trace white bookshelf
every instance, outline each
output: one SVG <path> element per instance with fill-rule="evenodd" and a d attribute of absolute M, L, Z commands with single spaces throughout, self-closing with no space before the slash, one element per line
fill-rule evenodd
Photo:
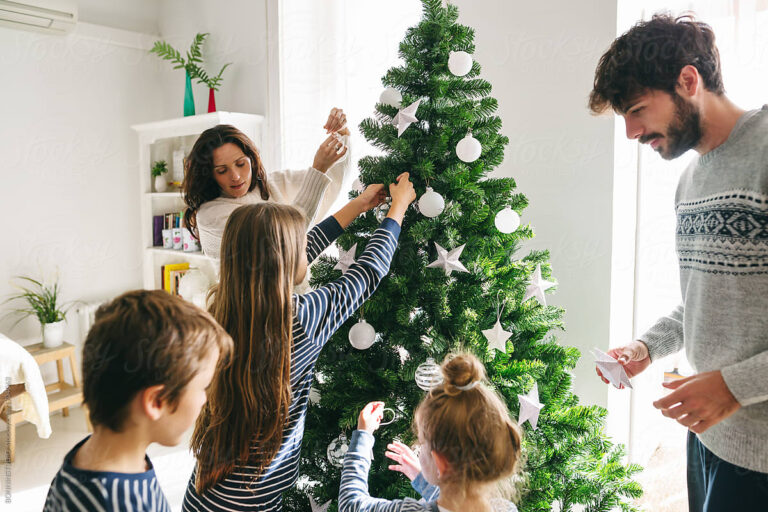
<path fill-rule="evenodd" d="M 153 162 L 159 160 L 167 160 L 170 174 L 172 170 L 172 154 L 181 141 L 188 154 L 199 135 L 205 130 L 219 124 L 229 124 L 235 126 L 253 140 L 257 148 L 262 149 L 264 117 L 260 115 L 228 112 L 216 112 L 135 125 L 131 128 L 137 132 L 139 156 L 138 162 L 141 235 L 142 250 L 143 254 L 142 263 L 143 285 L 145 289 L 161 289 L 161 267 L 166 264 L 187 262 L 206 273 L 212 282 L 217 274 L 212 261 L 200 252 L 186 252 L 153 246 L 153 232 L 152 219 L 154 215 L 183 211 L 186 207 L 180 190 L 170 190 L 162 193 L 154 192 L 150 170 Z"/>

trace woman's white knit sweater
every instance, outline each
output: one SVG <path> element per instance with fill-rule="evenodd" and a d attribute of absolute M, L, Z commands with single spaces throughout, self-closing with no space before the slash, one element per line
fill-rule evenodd
<path fill-rule="evenodd" d="M 324 174 L 311 167 L 306 170 L 296 171 L 281 171 L 268 173 L 268 181 L 270 192 L 268 201 L 293 205 L 305 214 L 308 228 L 316 218 L 324 218 L 342 191 L 345 183 L 350 175 L 351 159 L 348 149 L 344 157 L 338 161 Z M 208 257 L 218 260 L 220 256 L 220 247 L 225 225 L 232 212 L 240 206 L 263 202 L 258 187 L 239 198 L 234 198 L 222 196 L 203 204 L 198 211 L 196 219 L 202 250 Z M 344 137 L 343 141 L 348 148 L 349 137 Z"/>

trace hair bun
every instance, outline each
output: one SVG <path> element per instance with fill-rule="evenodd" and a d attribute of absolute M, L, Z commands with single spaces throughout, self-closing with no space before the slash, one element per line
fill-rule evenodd
<path fill-rule="evenodd" d="M 485 379 L 485 369 L 481 362 L 474 355 L 466 353 L 460 353 L 444 362 L 442 366 L 442 372 L 444 377 L 445 383 L 454 387 L 466 386 L 475 381 L 480 381 Z"/>

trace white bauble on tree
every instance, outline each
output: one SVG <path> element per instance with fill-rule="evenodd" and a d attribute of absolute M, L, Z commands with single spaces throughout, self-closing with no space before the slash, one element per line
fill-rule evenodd
<path fill-rule="evenodd" d="M 434 191 L 431 187 L 427 187 L 425 194 L 421 196 L 418 203 L 419 211 L 427 217 L 433 218 L 441 214 L 445 207 L 445 202 L 442 196 L 438 193 Z"/>
<path fill-rule="evenodd" d="M 456 76 L 463 76 L 471 71 L 473 63 L 471 55 L 463 51 L 452 52 L 449 55 L 448 63 L 449 71 Z"/>
<path fill-rule="evenodd" d="M 507 234 L 511 233 L 517 230 L 521 223 L 520 215 L 509 207 L 507 207 L 498 212 L 495 218 L 495 227 L 501 232 Z"/>
<path fill-rule="evenodd" d="M 345 434 L 341 432 L 340 436 L 333 440 L 327 447 L 327 458 L 331 464 L 337 467 L 342 467 L 344 457 L 349 448 L 349 444 Z"/>
<path fill-rule="evenodd" d="M 375 341 L 376 335 L 376 331 L 371 325 L 361 318 L 358 323 L 353 326 L 350 330 L 348 336 L 351 345 L 358 350 L 364 350 L 369 348 Z"/>
<path fill-rule="evenodd" d="M 399 109 L 402 104 L 402 96 L 400 92 L 396 88 L 388 87 L 381 93 L 380 97 L 379 102 Z"/>
<path fill-rule="evenodd" d="M 482 151 L 482 147 L 479 141 L 472 136 L 470 131 L 464 138 L 459 141 L 456 147 L 456 155 L 464 162 L 469 163 L 473 162 L 479 158 Z"/>
<path fill-rule="evenodd" d="M 417 367 L 415 375 L 416 384 L 424 391 L 429 391 L 442 383 L 443 378 L 440 366 L 430 357 L 423 363 Z"/>

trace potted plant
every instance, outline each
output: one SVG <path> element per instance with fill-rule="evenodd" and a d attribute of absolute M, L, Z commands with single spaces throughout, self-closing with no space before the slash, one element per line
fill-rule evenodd
<path fill-rule="evenodd" d="M 18 277 L 31 283 L 31 287 L 19 286 L 21 292 L 7 299 L 4 303 L 16 300 L 23 300 L 27 301 L 27 306 L 13 310 L 13 314 L 22 315 L 17 322 L 29 316 L 36 316 L 40 323 L 44 346 L 48 348 L 58 346 L 63 342 L 64 326 L 67 312 L 71 308 L 72 304 L 63 304 L 58 301 L 60 292 L 57 281 L 50 287 L 30 277 Z"/>
<path fill-rule="evenodd" d="M 153 179 L 154 184 L 154 188 L 156 192 L 164 192 L 168 189 L 167 180 L 162 176 L 168 172 L 167 162 L 164 160 L 159 160 L 154 163 L 151 172 Z"/>
<path fill-rule="evenodd" d="M 185 69 L 186 81 L 184 108 L 184 116 L 195 115 L 195 108 L 191 80 L 196 79 L 198 83 L 205 84 L 209 89 L 208 113 L 215 112 L 216 108 L 214 92 L 219 90 L 222 80 L 223 71 L 232 63 L 225 63 L 217 75 L 211 76 L 202 68 L 203 60 L 201 47 L 209 33 L 197 33 L 185 59 L 180 52 L 164 41 L 156 41 L 149 53 L 155 53 L 162 59 L 171 61 L 174 65 L 174 69 Z"/>

